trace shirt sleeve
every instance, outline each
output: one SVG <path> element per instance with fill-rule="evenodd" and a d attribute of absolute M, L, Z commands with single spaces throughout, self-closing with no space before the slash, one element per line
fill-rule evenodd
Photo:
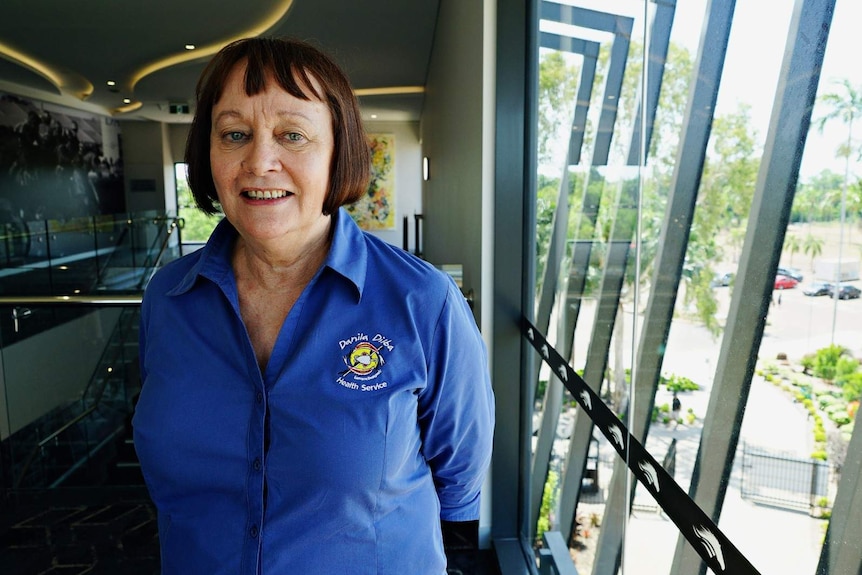
<path fill-rule="evenodd" d="M 441 508 L 441 519 L 445 521 L 469 521 L 479 518 L 480 490 L 490 464 L 494 422 L 494 400 L 490 382 L 487 351 L 468 305 L 457 286 L 450 282 L 447 297 L 435 329 L 429 355 L 428 385 L 419 397 L 419 422 L 422 434 L 424 455 L 431 468 Z"/>

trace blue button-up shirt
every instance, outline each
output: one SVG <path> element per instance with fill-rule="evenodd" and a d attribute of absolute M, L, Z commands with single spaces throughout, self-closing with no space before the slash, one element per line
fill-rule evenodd
<path fill-rule="evenodd" d="M 439 522 L 478 519 L 480 489 L 489 463 L 493 425 L 493 403 L 484 345 L 465 299 L 449 277 L 418 258 L 362 232 L 344 210 L 333 215 L 333 238 L 327 259 L 286 317 L 266 369 L 262 374 L 239 312 L 236 284 L 229 261 L 237 231 L 223 219 L 204 248 L 167 265 L 154 276 L 146 290 L 142 308 L 140 345 L 143 385 L 134 418 L 134 440 L 149 491 L 157 507 L 163 574 L 441 575 L 446 571 Z"/>

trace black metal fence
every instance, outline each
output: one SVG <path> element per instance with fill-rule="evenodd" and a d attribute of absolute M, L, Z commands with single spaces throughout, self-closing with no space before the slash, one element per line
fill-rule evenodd
<path fill-rule="evenodd" d="M 742 451 L 742 469 L 741 494 L 744 499 L 776 506 L 810 512 L 814 507 L 822 507 L 823 499 L 828 497 L 830 466 L 824 461 L 802 457 L 796 454 L 769 449 L 743 442 Z"/>

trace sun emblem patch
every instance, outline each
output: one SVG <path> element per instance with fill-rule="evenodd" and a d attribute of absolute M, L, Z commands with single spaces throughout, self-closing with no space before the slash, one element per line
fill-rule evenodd
<path fill-rule="evenodd" d="M 348 371 L 360 376 L 368 376 L 380 368 L 385 362 L 378 348 L 368 342 L 361 342 L 355 346 L 349 354 L 343 358 Z"/>

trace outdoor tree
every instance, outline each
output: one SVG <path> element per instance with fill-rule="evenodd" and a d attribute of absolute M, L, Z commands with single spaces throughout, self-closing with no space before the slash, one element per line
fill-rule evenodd
<path fill-rule="evenodd" d="M 793 264 L 793 258 L 794 254 L 800 251 L 802 247 L 802 243 L 797 235 L 792 233 L 787 233 L 784 240 L 783 251 L 788 253 L 790 257 L 789 260 L 789 265 L 792 266 Z"/>
<path fill-rule="evenodd" d="M 840 194 L 844 175 L 826 169 L 813 176 L 808 181 L 798 184 L 791 213 L 791 222 L 807 222 L 811 230 L 810 224 L 815 221 L 827 221 L 839 218 L 839 205 L 836 201 L 836 193 Z"/>
<path fill-rule="evenodd" d="M 811 269 L 813 272 L 814 268 L 814 260 L 822 253 L 823 247 L 823 240 L 813 234 L 808 233 L 803 241 L 802 248 L 803 253 L 809 256 Z"/>
<path fill-rule="evenodd" d="M 824 94 L 818 100 L 827 107 L 827 111 L 817 122 L 818 128 L 822 131 L 825 125 L 832 120 L 838 120 L 847 126 L 847 138 L 845 143 L 840 146 L 836 153 L 845 160 L 845 169 L 840 198 L 840 227 L 838 252 L 839 256 L 839 270 L 844 237 L 844 227 L 846 216 L 848 188 L 850 173 L 850 160 L 853 155 L 859 156 L 859 150 L 853 139 L 853 133 L 854 121 L 862 115 L 862 90 L 855 86 L 847 79 L 839 80 L 837 91 Z M 836 282 L 841 278 L 836 276 Z"/>
<path fill-rule="evenodd" d="M 734 238 L 740 236 L 745 228 L 753 197 L 760 161 L 760 152 L 756 133 L 751 127 L 750 106 L 740 105 L 734 113 L 717 116 L 714 120 L 686 256 L 686 265 L 684 303 L 694 304 L 698 319 L 716 336 L 721 328 L 715 315 L 717 303 L 711 283 L 716 271 L 713 266 L 726 258 L 725 249 L 733 246 Z"/>
<path fill-rule="evenodd" d="M 210 216 L 197 208 L 188 184 L 185 178 L 177 177 L 178 216 L 182 218 L 184 223 L 181 233 L 183 242 L 206 242 L 215 226 L 221 218 L 220 216 Z"/>
<path fill-rule="evenodd" d="M 567 60 L 563 53 L 556 51 L 546 51 L 540 56 L 539 67 L 538 106 L 538 154 L 540 163 L 551 163 L 560 156 L 554 153 L 559 146 L 557 142 L 562 134 L 563 138 L 569 135 L 574 109 L 573 103 L 579 76 L 579 67 Z"/>

